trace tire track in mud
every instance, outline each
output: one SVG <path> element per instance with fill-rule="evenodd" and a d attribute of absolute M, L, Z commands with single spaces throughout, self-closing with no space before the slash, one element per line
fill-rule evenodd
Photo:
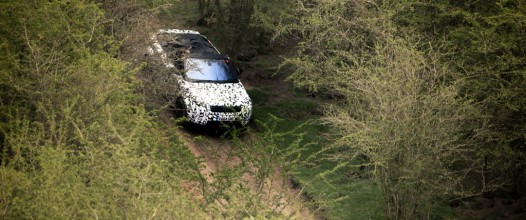
<path fill-rule="evenodd" d="M 250 195 L 275 212 L 289 219 L 319 219 L 307 207 L 307 202 L 300 189 L 295 189 L 288 178 L 283 176 L 278 167 L 274 167 L 270 168 L 271 172 L 264 178 L 257 178 L 258 169 L 244 158 L 240 158 L 239 149 L 227 139 L 221 137 L 221 131 L 207 130 L 206 129 L 221 129 L 214 126 L 210 127 L 204 126 L 191 125 L 191 130 L 182 126 L 175 126 L 175 130 L 183 142 L 196 158 L 200 160 L 199 172 L 204 178 L 209 186 L 216 185 L 220 180 L 216 176 L 220 173 L 226 170 L 242 170 L 242 173 L 238 173 L 234 181 L 250 191 Z M 219 205 L 228 206 L 227 201 L 219 197 Z M 250 138 L 257 138 L 254 133 Z"/>

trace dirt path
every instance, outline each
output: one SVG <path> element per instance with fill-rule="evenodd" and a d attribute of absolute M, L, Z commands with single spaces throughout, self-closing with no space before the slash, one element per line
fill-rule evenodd
<path fill-rule="evenodd" d="M 240 171 L 231 181 L 245 189 L 249 190 L 248 194 L 244 195 L 249 200 L 256 199 L 268 209 L 289 219 L 317 219 L 307 208 L 305 199 L 300 189 L 294 189 L 289 179 L 282 176 L 278 167 L 272 167 L 273 172 L 262 178 L 255 177 L 259 170 L 250 164 L 245 158 L 240 158 L 240 153 L 238 148 L 227 139 L 221 138 L 221 134 L 208 129 L 212 129 L 213 127 L 191 125 L 186 127 L 179 127 L 175 128 L 184 143 L 195 156 L 200 159 L 200 173 L 206 179 L 208 186 L 215 186 L 222 183 L 221 174 L 227 172 L 236 171 Z M 221 198 L 218 205 L 224 207 L 230 207 L 227 201 Z M 238 202 L 249 202 L 247 201 L 233 201 L 233 203 Z"/>
<path fill-rule="evenodd" d="M 239 146 L 234 145 L 229 139 L 222 138 L 222 129 L 216 127 L 181 124 L 174 122 L 172 113 L 164 109 L 161 113 L 161 120 L 167 128 L 177 133 L 183 142 L 199 161 L 199 171 L 206 183 L 206 188 L 196 186 L 204 183 L 189 183 L 187 189 L 205 202 L 211 193 L 223 190 L 232 190 L 232 196 L 239 199 L 229 199 L 218 197 L 214 205 L 219 206 L 223 211 L 235 205 L 245 208 L 245 204 L 234 204 L 237 203 L 252 203 L 252 200 L 258 200 L 265 210 L 270 210 L 289 219 L 320 219 L 308 209 L 307 201 L 299 189 L 294 188 L 288 178 L 283 176 L 278 167 L 271 167 L 272 172 L 263 177 L 255 175 L 260 174 L 249 158 L 242 158 Z M 149 28 L 153 29 L 166 28 L 195 29 L 187 24 L 183 24 L 181 16 L 175 15 L 168 20 L 163 18 L 153 18 L 150 23 Z M 226 179 L 224 175 L 237 171 L 241 171 L 229 177 L 233 181 L 230 185 L 243 189 L 241 192 L 235 189 L 220 189 L 221 185 Z M 259 88 L 259 84 L 252 82 L 251 76 L 255 73 L 246 72 L 242 80 L 248 89 Z M 274 81 L 272 83 L 278 88 L 282 88 L 282 82 Z M 249 138 L 257 138 L 257 134 L 253 133 Z M 284 92 L 279 92 L 275 94 L 287 94 Z"/>

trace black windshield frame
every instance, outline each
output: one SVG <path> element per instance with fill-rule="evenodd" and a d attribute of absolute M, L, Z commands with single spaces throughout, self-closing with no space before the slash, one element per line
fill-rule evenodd
<path fill-rule="evenodd" d="M 210 59 L 194 58 L 190 58 L 185 60 L 185 80 L 192 82 L 198 82 L 221 83 L 235 83 L 239 82 L 238 76 L 239 74 L 236 68 L 232 64 L 230 60 L 226 59 Z"/>

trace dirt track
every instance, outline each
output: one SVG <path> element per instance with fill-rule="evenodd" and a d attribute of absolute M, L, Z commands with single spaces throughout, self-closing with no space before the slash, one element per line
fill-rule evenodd
<path fill-rule="evenodd" d="M 222 138 L 224 130 L 216 126 L 207 126 L 189 125 L 186 123 L 177 123 L 172 120 L 174 116 L 167 110 L 161 111 L 161 121 L 165 124 L 167 128 L 176 132 L 183 142 L 199 161 L 199 171 L 201 175 L 206 182 L 206 187 L 196 186 L 204 183 L 188 183 L 187 189 L 193 191 L 193 194 L 201 199 L 206 200 L 205 190 L 214 191 L 213 187 L 220 185 L 223 177 L 218 177 L 220 174 L 234 170 L 242 171 L 232 178 L 235 183 L 230 185 L 238 185 L 242 188 L 248 190 L 248 195 L 238 195 L 246 197 L 231 203 L 240 202 L 251 202 L 249 201 L 243 201 L 248 196 L 248 200 L 257 199 L 264 205 L 266 210 L 271 210 L 275 213 L 280 214 L 288 219 L 320 219 L 308 209 L 307 202 L 300 189 L 295 189 L 288 178 L 283 176 L 278 167 L 269 168 L 273 172 L 261 178 L 261 176 L 255 177 L 258 172 L 257 168 L 251 165 L 250 158 L 240 158 L 239 146 L 234 146 L 229 139 Z M 177 21 L 183 19 L 176 16 L 169 21 L 154 19 L 151 22 L 150 28 L 165 28 L 167 22 L 170 24 L 169 28 L 190 29 L 196 29 Z M 245 71 L 241 79 L 247 89 L 259 88 L 258 83 L 249 83 L 244 77 L 249 77 L 255 74 Z M 217 198 L 216 204 L 220 207 L 227 207 L 231 205 L 223 198 Z M 280 88 L 285 85 L 280 81 L 274 81 L 271 83 Z M 247 139 L 257 139 L 257 133 L 253 132 Z"/>
<path fill-rule="evenodd" d="M 221 183 L 223 179 L 215 178 L 221 173 L 227 171 L 236 170 L 241 171 L 233 179 L 237 184 L 250 191 L 248 195 L 253 199 L 258 199 L 261 203 L 274 212 L 282 215 L 289 219 L 317 219 L 307 208 L 306 201 L 302 194 L 301 190 L 293 188 L 289 179 L 282 176 L 278 167 L 271 167 L 272 172 L 262 179 L 257 177 L 258 170 L 245 158 L 240 158 L 239 146 L 235 146 L 227 139 L 221 137 L 224 129 L 214 126 L 205 126 L 189 125 L 179 126 L 172 124 L 174 128 L 190 151 L 200 160 L 200 172 L 209 186 L 214 186 Z M 224 207 L 229 206 L 225 200 L 221 199 L 218 205 Z M 251 137 L 244 138 L 257 138 L 256 134 L 252 134 Z"/>

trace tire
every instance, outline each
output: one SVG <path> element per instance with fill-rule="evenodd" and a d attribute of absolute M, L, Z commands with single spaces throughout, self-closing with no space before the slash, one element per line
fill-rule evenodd
<path fill-rule="evenodd" d="M 174 114 L 176 118 L 186 117 L 187 116 L 187 112 L 186 107 L 182 99 L 181 98 L 177 98 L 174 104 Z"/>

